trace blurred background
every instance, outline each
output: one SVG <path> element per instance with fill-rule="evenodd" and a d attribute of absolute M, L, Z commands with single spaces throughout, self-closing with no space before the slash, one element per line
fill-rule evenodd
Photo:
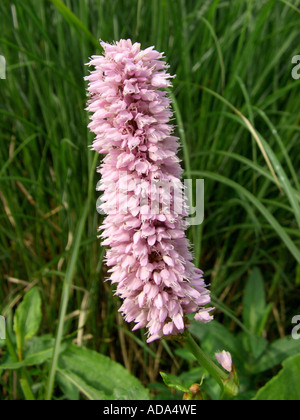
<path fill-rule="evenodd" d="M 6 60 L 6 79 L 0 80 L 0 314 L 6 318 L 8 340 L 0 340 L 0 399 L 23 399 L 26 394 L 18 379 L 26 377 L 34 397 L 42 399 L 49 379 L 49 369 L 55 377 L 53 399 L 83 399 L 73 381 L 68 382 L 59 361 L 53 364 L 53 347 L 58 325 L 62 328 L 61 344 L 54 354 L 58 357 L 70 343 L 86 350 L 93 350 L 121 364 L 147 388 L 153 398 L 179 398 L 178 391 L 170 391 L 164 384 L 158 372 L 163 371 L 175 376 L 183 386 L 200 381 L 204 372 L 195 363 L 192 356 L 176 342 L 164 340 L 146 346 L 144 331 L 133 333 L 117 312 L 120 303 L 109 283 L 104 283 L 108 271 L 102 263 L 104 252 L 97 238 L 97 230 L 102 220 L 96 211 L 99 156 L 88 149 L 94 139 L 87 129 L 86 84 L 82 78 L 89 73 L 86 64 L 92 54 L 101 54 L 100 39 L 110 43 L 124 37 L 164 52 L 174 78 L 174 121 L 183 146 L 181 153 L 186 178 L 205 179 L 205 220 L 202 225 L 192 227 L 188 233 L 193 245 L 196 265 L 205 271 L 206 281 L 210 284 L 216 309 L 214 322 L 206 326 L 192 324 L 192 331 L 209 353 L 224 349 L 230 351 L 239 370 L 243 398 L 248 399 L 278 371 L 283 360 L 300 352 L 300 342 L 291 338 L 294 317 L 300 314 L 300 208 L 299 151 L 300 121 L 299 104 L 300 80 L 292 76 L 292 59 L 299 53 L 300 1 L 270 0 L 68 0 L 3 0 L 0 4 L 1 27 L 0 53 Z M 23 317 L 35 306 L 39 323 L 29 332 L 19 333 L 27 322 Z M 208 377 L 203 387 L 212 399 L 218 394 L 215 385 Z M 68 354 L 68 370 L 72 371 L 71 361 L 76 357 Z M 67 315 L 60 311 L 62 295 Z M 21 304 L 17 324 L 14 317 Z"/>

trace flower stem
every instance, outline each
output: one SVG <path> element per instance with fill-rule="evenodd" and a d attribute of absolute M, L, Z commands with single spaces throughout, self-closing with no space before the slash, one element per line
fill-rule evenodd
<path fill-rule="evenodd" d="M 197 360 L 209 373 L 218 383 L 223 391 L 224 387 L 224 383 L 228 380 L 229 375 L 228 375 L 214 363 L 210 357 L 206 355 L 196 342 L 191 335 L 189 331 L 186 331 L 183 335 L 185 343 L 187 347 L 196 358 Z"/>

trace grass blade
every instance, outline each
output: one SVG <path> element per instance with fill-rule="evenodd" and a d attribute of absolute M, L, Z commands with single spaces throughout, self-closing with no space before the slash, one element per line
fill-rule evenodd
<path fill-rule="evenodd" d="M 99 42 L 83 23 L 80 20 L 61 0 L 50 0 L 57 9 L 62 15 L 65 19 L 79 34 L 83 33 L 96 48 L 99 48 Z"/>
<path fill-rule="evenodd" d="M 198 176 L 211 179 L 229 186 L 234 189 L 239 193 L 245 196 L 260 212 L 266 219 L 277 233 L 278 235 L 286 245 L 289 250 L 296 260 L 300 263 L 300 253 L 299 249 L 295 244 L 290 237 L 277 221 L 273 215 L 269 211 L 255 196 L 242 186 L 235 182 L 223 176 L 218 174 L 205 171 L 192 171 L 192 175 Z"/>

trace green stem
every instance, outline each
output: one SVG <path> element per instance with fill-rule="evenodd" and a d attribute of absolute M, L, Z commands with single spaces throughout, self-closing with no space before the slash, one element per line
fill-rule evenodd
<path fill-rule="evenodd" d="M 220 386 L 221 390 L 220 400 L 229 400 L 237 396 L 240 390 L 238 374 L 234 365 L 233 366 L 233 370 L 228 374 L 217 365 L 213 362 L 211 358 L 205 354 L 195 341 L 188 330 L 183 335 L 185 343 L 187 347 L 192 353 L 198 361 L 209 373 L 217 382 Z"/>
<path fill-rule="evenodd" d="M 210 357 L 205 354 L 195 341 L 191 335 L 189 331 L 186 331 L 183 336 L 187 347 L 192 353 L 196 358 L 197 360 L 209 373 L 219 384 L 222 390 L 224 389 L 224 382 L 228 380 L 228 375 L 214 363 Z"/>

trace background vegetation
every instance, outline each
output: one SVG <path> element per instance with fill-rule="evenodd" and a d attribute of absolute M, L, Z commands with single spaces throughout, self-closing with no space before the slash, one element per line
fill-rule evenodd
<path fill-rule="evenodd" d="M 0 257 L 1 263 L 0 312 L 7 320 L 7 339 L 0 341 L 0 399 L 88 398 L 92 399 L 148 397 L 159 398 L 182 398 L 181 388 L 201 381 L 203 373 L 191 356 L 179 343 L 167 340 L 146 345 L 143 331 L 133 334 L 117 313 L 119 302 L 108 283 L 104 283 L 106 268 L 102 263 L 103 253 L 96 236 L 100 218 L 95 209 L 97 176 L 95 169 L 101 159 L 88 149 L 93 139 L 87 128 L 86 98 L 84 76 L 88 71 L 84 65 L 92 54 L 101 54 L 98 38 L 109 42 L 126 37 L 164 51 L 172 73 L 177 75 L 173 90 L 176 122 L 183 146 L 182 156 L 186 177 L 205 178 L 205 221 L 188 232 L 193 243 L 196 264 L 204 270 L 214 298 L 216 321 L 207 326 L 192 324 L 192 331 L 209 353 L 225 349 L 232 352 L 241 379 L 241 398 L 300 398 L 299 375 L 289 375 L 296 357 L 299 366 L 300 342 L 290 338 L 293 317 L 300 314 L 300 222 L 299 137 L 300 125 L 299 98 L 300 82 L 292 78 L 292 57 L 299 54 L 299 1 L 271 0 L 63 0 L 5 0 L 0 3 L 1 29 L 0 52 L 7 59 L 7 80 L 0 80 L 0 220 Z M 207 376 L 203 385 L 206 397 L 217 398 L 219 390 Z M 169 373 L 178 390 L 170 391 L 163 383 L 159 371 Z M 275 389 L 268 393 L 269 384 L 256 394 L 275 375 Z M 282 387 L 284 377 L 288 377 L 291 388 Z M 282 361 L 292 356 L 278 376 Z"/>

